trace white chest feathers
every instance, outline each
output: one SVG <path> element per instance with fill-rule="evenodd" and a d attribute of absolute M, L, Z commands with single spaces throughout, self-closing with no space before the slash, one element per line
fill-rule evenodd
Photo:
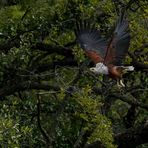
<path fill-rule="evenodd" d="M 94 67 L 90 68 L 90 70 L 96 73 L 99 73 L 107 75 L 109 74 L 108 69 L 109 68 L 102 63 L 98 63 L 97 62 L 96 67 Z"/>

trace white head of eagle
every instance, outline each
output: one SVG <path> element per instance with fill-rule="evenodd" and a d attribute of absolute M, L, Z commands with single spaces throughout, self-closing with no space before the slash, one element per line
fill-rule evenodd
<path fill-rule="evenodd" d="M 97 62 L 96 67 L 94 67 L 90 68 L 91 71 L 99 74 L 99 73 L 102 74 L 108 75 L 109 74 L 108 69 L 109 68 L 102 63 L 98 63 Z"/>

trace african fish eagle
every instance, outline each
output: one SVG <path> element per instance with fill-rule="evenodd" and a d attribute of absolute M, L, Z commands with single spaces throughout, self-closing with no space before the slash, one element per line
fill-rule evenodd
<path fill-rule="evenodd" d="M 84 49 L 86 55 L 94 62 L 95 66 L 95 67 L 90 68 L 90 70 L 96 73 L 99 73 L 107 75 L 112 78 L 117 80 L 117 85 L 120 87 L 125 87 L 124 82 L 123 84 L 122 78 L 123 74 L 127 71 L 133 71 L 135 67 L 131 66 L 123 66 L 122 63 L 125 56 L 127 54 L 130 43 L 129 23 L 128 22 L 124 14 L 121 14 L 118 19 L 116 23 L 114 31 L 111 38 L 110 37 L 109 42 L 105 39 L 101 37 L 99 30 L 96 29 L 91 27 L 85 21 L 77 23 L 75 32 L 77 39 L 77 41 L 80 45 L 82 49 Z"/>

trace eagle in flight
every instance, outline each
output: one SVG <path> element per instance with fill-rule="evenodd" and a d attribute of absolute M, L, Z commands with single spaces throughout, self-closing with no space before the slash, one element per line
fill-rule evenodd
<path fill-rule="evenodd" d="M 123 66 L 122 64 L 123 60 L 127 54 L 130 43 L 129 23 L 128 22 L 124 14 L 121 14 L 118 19 L 116 23 L 114 31 L 109 41 L 101 37 L 99 30 L 96 29 L 91 27 L 88 23 L 84 22 L 85 21 L 76 24 L 76 28 L 75 32 L 77 40 L 77 41 L 80 45 L 82 49 L 84 49 L 86 56 L 87 56 L 94 62 L 95 66 L 89 69 L 94 72 L 99 74 L 99 73 L 107 75 L 112 78 L 117 80 L 117 85 L 120 87 L 125 87 L 125 86 L 122 79 L 123 74 L 128 71 L 133 71 L 135 67 L 131 66 Z"/>

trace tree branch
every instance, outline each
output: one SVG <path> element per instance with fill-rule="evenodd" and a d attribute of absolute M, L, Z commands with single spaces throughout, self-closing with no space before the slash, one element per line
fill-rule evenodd
<path fill-rule="evenodd" d="M 42 134 L 46 141 L 46 144 L 49 146 L 51 144 L 53 140 L 47 133 L 41 125 L 40 114 L 40 101 L 39 94 L 37 94 L 37 120 L 38 126 Z"/>
<path fill-rule="evenodd" d="M 50 69 L 54 69 L 59 66 L 61 67 L 61 66 L 65 67 L 63 66 L 70 66 L 70 67 L 74 66 L 78 66 L 77 61 L 70 57 L 66 58 L 65 58 L 61 60 L 60 60 L 47 64 L 42 64 L 35 66 L 35 65 L 29 68 L 32 69 L 38 72 L 43 72 Z"/>
<path fill-rule="evenodd" d="M 55 53 L 69 57 L 72 56 L 73 57 L 72 53 L 72 49 L 67 47 L 56 45 L 57 46 L 48 44 L 40 43 L 35 44 L 37 45 L 32 46 L 32 49 L 43 51 L 45 51 L 49 53 L 49 54 L 54 53 Z"/>
<path fill-rule="evenodd" d="M 39 89 L 44 90 L 53 90 L 58 91 L 60 88 L 57 86 L 51 85 L 47 83 L 41 83 L 29 81 L 24 81 L 26 82 L 18 82 L 17 84 L 9 85 L 6 86 L 0 89 L 0 97 L 3 97 L 11 95 L 15 93 L 15 92 L 29 90 L 30 88 L 30 90 L 32 89 L 41 90 Z"/>
<path fill-rule="evenodd" d="M 141 102 L 140 102 L 131 95 L 129 96 L 121 94 L 115 93 L 110 94 L 108 97 L 111 97 L 115 99 L 116 98 L 128 103 L 129 104 L 133 105 L 138 106 L 147 110 L 148 110 L 148 105 Z M 129 99 L 130 98 L 132 99 Z"/>
<path fill-rule="evenodd" d="M 108 93 L 107 98 L 110 98 L 110 100 L 108 100 L 108 103 L 112 104 L 110 103 L 114 101 L 117 99 L 119 99 L 131 105 L 133 105 L 137 107 L 138 107 L 138 106 L 147 110 L 148 110 L 148 105 L 138 101 L 135 97 L 134 99 L 134 96 L 130 94 L 129 95 L 125 94 L 122 94 L 118 92 L 114 93 L 113 92 L 109 92 L 109 95 Z M 102 89 L 100 89 L 96 87 L 95 87 L 91 90 L 95 93 L 98 94 L 102 94 Z"/>
<path fill-rule="evenodd" d="M 132 59 L 132 63 L 134 67 L 138 70 L 148 69 L 148 64 L 145 64 L 141 62 L 138 62 L 136 56 L 135 58 L 134 54 L 129 52 L 128 54 L 129 54 Z"/>

